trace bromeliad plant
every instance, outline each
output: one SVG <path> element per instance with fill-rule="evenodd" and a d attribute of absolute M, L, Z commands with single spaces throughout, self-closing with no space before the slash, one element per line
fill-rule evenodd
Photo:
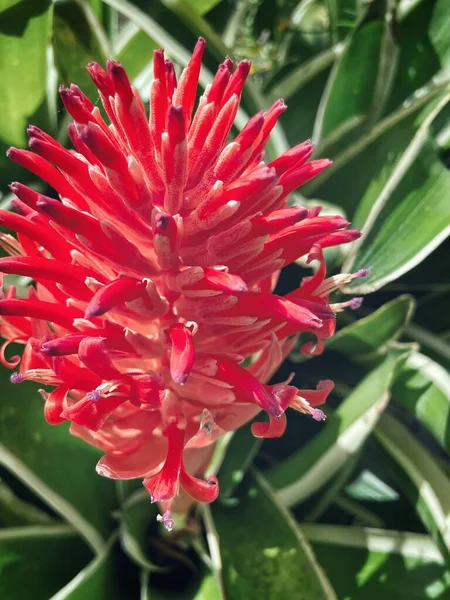
<path fill-rule="evenodd" d="M 320 216 L 321 207 L 287 206 L 289 194 L 331 164 L 328 160 L 310 160 L 312 143 L 303 142 L 266 165 L 263 152 L 274 125 L 286 106 L 280 101 L 252 118 L 233 141 L 226 142 L 237 113 L 242 90 L 251 65 L 226 59 L 194 109 L 205 42 L 200 38 L 189 63 L 177 83 L 173 63 L 158 49 L 153 56 L 154 80 L 150 86 L 150 117 L 119 62 L 108 61 L 106 73 L 96 62 L 87 66 L 111 123 L 107 125 L 100 112 L 75 84 L 60 90 L 63 103 L 74 120 L 68 131 L 75 150 L 68 150 L 37 127 L 28 127 L 30 151 L 10 148 L 7 156 L 45 181 L 60 196 L 56 200 L 19 183 L 12 183 L 14 213 L 2 210 L 0 222 L 17 233 L 18 239 L 2 233 L 1 244 L 11 256 L 0 259 L 0 272 L 31 277 L 36 283 L 25 299 L 16 297 L 16 287 L 9 287 L 0 303 L 3 365 L 21 368 L 10 377 L 13 384 L 28 380 L 55 387 L 49 392 L 41 389 L 48 423 L 71 422 L 71 432 L 106 452 L 96 467 L 99 474 L 116 479 L 142 478 L 153 502 L 160 502 L 164 514 L 158 516 L 170 532 L 173 527 L 171 508 L 181 489 L 198 502 L 212 502 L 218 495 L 217 477 L 200 480 L 192 475 L 207 468 L 216 440 L 246 423 L 263 409 L 270 421 L 252 423 L 252 433 L 260 438 L 279 437 L 286 428 L 285 410 L 290 407 L 320 420 L 326 417 L 319 408 L 334 385 L 328 381 L 320 382 L 316 391 L 299 390 L 287 383 L 266 385 L 302 332 L 312 332 L 318 341 L 305 343 L 300 349 L 307 355 L 318 355 L 335 330 L 335 313 L 347 306 L 359 307 L 359 299 L 330 305 L 330 293 L 366 272 L 327 278 L 322 249 L 359 238 L 359 231 L 345 229 L 349 222 L 339 216 Z M 299 288 L 284 296 L 272 293 L 281 268 L 306 254 L 320 264 L 314 276 L 305 278 Z M 22 357 L 6 358 L 4 354 L 11 342 L 25 344 Z"/>
<path fill-rule="evenodd" d="M 15 599 L 25 580 L 35 599 L 75 598 L 253 598 L 358 599 L 446 598 L 449 592 L 449 416 L 448 343 L 434 315 L 441 314 L 449 289 L 432 267 L 445 256 L 440 247 L 450 224 L 450 177 L 446 167 L 449 40 L 445 37 L 446 1 L 339 3 L 319 0 L 297 3 L 193 1 L 137 3 L 124 0 L 56 2 L 37 0 L 26 10 L 9 0 L 0 9 L 1 88 L 0 143 L 9 149 L 0 173 L 1 186 L 16 178 L 0 210 L 4 294 L 0 300 L 1 360 L 5 367 L 0 410 L 0 596 Z M 411 324 L 414 298 L 395 294 L 412 289 L 418 296 L 417 324 Z M 432 261 L 405 275 L 435 249 Z M 63 81 L 58 102 L 54 93 L 57 80 Z M 56 573 L 62 555 L 71 557 Z M 371 292 L 362 308 L 359 295 Z"/>

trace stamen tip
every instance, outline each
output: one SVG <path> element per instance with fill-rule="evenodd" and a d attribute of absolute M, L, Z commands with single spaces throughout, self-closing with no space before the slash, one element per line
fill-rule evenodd
<path fill-rule="evenodd" d="M 360 269 L 356 274 L 357 277 L 360 278 L 366 277 L 370 272 L 370 270 L 368 269 Z"/>
<path fill-rule="evenodd" d="M 349 307 L 353 310 L 359 309 L 363 302 L 363 298 L 361 297 L 356 297 L 349 301 Z"/>
<path fill-rule="evenodd" d="M 158 522 L 162 522 L 168 532 L 172 531 L 175 525 L 175 524 L 174 520 L 170 517 L 170 513 L 171 512 L 167 511 L 162 515 L 157 515 L 157 520 Z"/>
<path fill-rule="evenodd" d="M 324 421 L 326 420 L 326 416 L 324 412 L 322 410 L 318 409 L 313 409 L 313 411 L 311 413 L 313 419 L 317 421 Z"/>
<path fill-rule="evenodd" d="M 25 376 L 17 372 L 14 372 L 10 377 L 10 379 L 11 383 L 16 384 L 22 383 L 25 379 Z"/>

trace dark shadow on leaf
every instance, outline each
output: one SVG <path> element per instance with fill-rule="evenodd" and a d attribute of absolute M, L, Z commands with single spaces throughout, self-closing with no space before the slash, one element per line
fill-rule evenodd
<path fill-rule="evenodd" d="M 51 5 L 51 0 L 22 0 L 22 1 L 6 9 L 0 13 L 0 32 L 8 36 L 21 37 L 24 33 L 29 23 L 30 19 L 37 17 L 45 13 Z"/>

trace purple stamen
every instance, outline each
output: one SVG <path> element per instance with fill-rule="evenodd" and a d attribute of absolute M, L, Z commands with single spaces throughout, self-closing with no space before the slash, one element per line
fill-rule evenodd
<path fill-rule="evenodd" d="M 362 304 L 363 302 L 363 298 L 361 297 L 356 297 L 349 301 L 349 307 L 354 310 L 358 309 Z"/>
<path fill-rule="evenodd" d="M 157 515 L 157 520 L 158 522 L 162 522 L 166 529 L 170 532 L 174 528 L 175 524 L 174 520 L 170 517 L 170 511 L 166 511 L 163 515 Z"/>
<path fill-rule="evenodd" d="M 10 377 L 10 379 L 11 383 L 16 384 L 22 383 L 25 379 L 26 377 L 23 375 L 17 372 L 14 372 Z"/>
<path fill-rule="evenodd" d="M 361 269 L 355 274 L 357 278 L 362 278 L 367 276 L 370 272 L 370 270 L 368 269 Z"/>
<path fill-rule="evenodd" d="M 322 410 L 318 409 L 313 409 L 311 413 L 313 419 L 317 421 L 322 421 L 326 420 L 326 416 L 324 412 Z"/>
<path fill-rule="evenodd" d="M 101 396 L 100 392 L 97 390 L 93 390 L 86 393 L 86 399 L 95 402 L 99 400 Z"/>

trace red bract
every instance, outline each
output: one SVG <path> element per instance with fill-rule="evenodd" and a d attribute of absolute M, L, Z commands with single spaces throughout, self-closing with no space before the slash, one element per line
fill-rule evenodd
<path fill-rule="evenodd" d="M 267 382 L 303 331 L 314 335 L 318 342 L 302 345 L 305 354 L 317 354 L 334 331 L 335 313 L 345 305 L 329 305 L 329 293 L 354 276 L 326 278 L 321 248 L 351 242 L 360 232 L 346 229 L 348 223 L 340 216 L 320 216 L 320 208 L 287 207 L 288 194 L 329 166 L 329 160 L 311 160 L 312 143 L 302 143 L 265 165 L 263 151 L 279 115 L 286 109 L 282 100 L 252 118 L 234 140 L 227 142 L 251 63 L 225 60 L 193 113 L 204 45 L 199 39 L 190 62 L 177 83 L 172 63 L 158 49 L 154 56 L 154 78 L 150 92 L 150 118 L 121 65 L 109 60 L 106 73 L 97 63 L 87 65 L 110 123 L 76 85 L 60 89 L 62 101 L 74 120 L 68 131 L 75 150 L 68 150 L 36 127 L 29 127 L 30 151 L 11 148 L 8 156 L 46 182 L 58 199 L 40 194 L 19 183 L 13 183 L 15 213 L 0 210 L 0 224 L 17 232 L 17 238 L 0 233 L 1 245 L 11 256 L 0 259 L 0 272 L 31 277 L 36 283 L 26 298 L 18 298 L 11 286 L 0 301 L 1 333 L 6 340 L 0 356 L 4 365 L 20 370 L 11 377 L 14 384 L 27 379 L 54 386 L 53 391 L 43 391 L 46 418 L 52 425 L 70 419 L 72 433 L 105 451 L 97 472 L 116 479 L 142 478 L 153 500 L 162 503 L 162 521 L 171 528 L 170 505 L 182 488 L 193 499 L 207 503 L 217 498 L 218 486 L 214 476 L 205 481 L 194 476 L 204 471 L 218 437 L 241 426 L 263 409 L 269 416 L 251 427 L 257 437 L 281 436 L 286 426 L 285 410 L 290 407 L 322 420 L 324 413 L 315 407 L 324 402 L 333 385 L 321 381 L 316 391 L 299 390 L 287 383 L 268 386 Z M 272 293 L 280 269 L 304 254 L 319 262 L 319 270 L 284 298 Z M 22 357 L 5 358 L 5 348 L 12 342 L 26 345 Z"/>

